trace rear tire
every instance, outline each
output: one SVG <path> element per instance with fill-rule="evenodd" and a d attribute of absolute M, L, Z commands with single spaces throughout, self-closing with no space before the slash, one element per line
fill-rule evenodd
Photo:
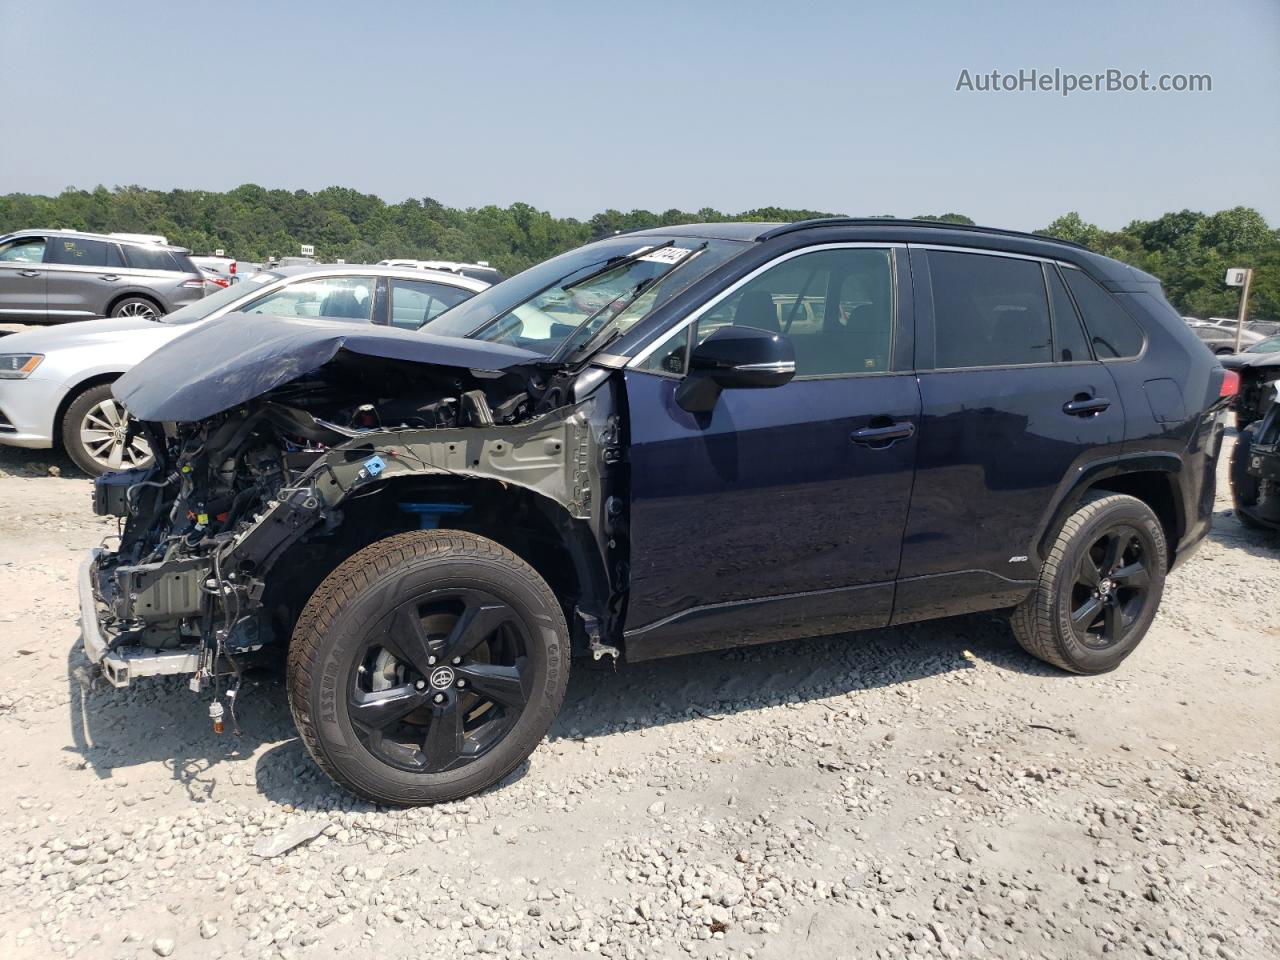
<path fill-rule="evenodd" d="M 1046 559 L 1035 592 L 1014 611 L 1010 623 L 1020 645 L 1035 657 L 1075 674 L 1097 674 L 1113 670 L 1134 650 L 1149 628 L 1161 598 L 1167 565 L 1167 546 L 1159 519 L 1145 503 L 1128 495 L 1100 494 L 1086 502 L 1067 519 Z"/>
<path fill-rule="evenodd" d="M 128 419 L 124 409 L 114 398 L 110 384 L 98 384 L 79 393 L 66 408 L 61 424 L 61 438 L 65 450 L 78 467 L 93 478 L 114 470 L 125 470 L 149 465 L 153 459 L 149 446 L 141 436 L 134 436 L 126 446 L 124 430 Z"/>
<path fill-rule="evenodd" d="M 362 797 L 387 805 L 404 806 L 448 801 L 470 795 L 505 778 L 533 752 L 558 713 L 568 682 L 569 637 L 560 602 L 542 578 L 526 562 L 495 542 L 468 532 L 436 530 L 399 534 L 364 548 L 335 569 L 308 600 L 295 628 L 288 656 L 288 699 L 298 729 L 312 757 L 333 780 Z"/>
<path fill-rule="evenodd" d="M 110 316 L 114 318 L 123 317 L 140 317 L 149 319 L 161 316 L 165 313 L 157 302 L 145 297 L 137 296 L 124 298 L 112 306 Z"/>

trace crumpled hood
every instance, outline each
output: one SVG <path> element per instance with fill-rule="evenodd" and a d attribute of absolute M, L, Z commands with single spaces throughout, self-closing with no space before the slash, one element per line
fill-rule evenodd
<path fill-rule="evenodd" d="M 206 323 L 157 350 L 114 383 L 113 393 L 137 419 L 160 422 L 189 422 L 205 419 L 318 370 L 341 352 L 472 370 L 503 371 L 542 360 L 538 354 L 518 348 L 472 340 L 431 335 L 381 326 L 349 324 L 329 319 L 283 318 L 232 313 Z"/>
<path fill-rule="evenodd" d="M 172 326 L 148 319 L 135 317 L 121 317 L 89 320 L 39 327 L 17 332 L 3 338 L 4 352 L 16 352 L 49 353 L 55 350 L 88 346 L 107 341 L 115 342 L 122 334 L 139 333 L 143 331 L 171 336 L 190 328 Z"/>

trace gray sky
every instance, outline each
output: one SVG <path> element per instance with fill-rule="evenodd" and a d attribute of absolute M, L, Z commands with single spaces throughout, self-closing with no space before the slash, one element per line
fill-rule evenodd
<path fill-rule="evenodd" d="M 0 73 L 11 87 L 0 103 L 0 193 L 129 184 L 223 190 L 244 182 L 291 189 L 346 185 L 394 201 L 428 195 L 454 207 L 524 201 L 562 216 L 584 217 L 607 207 L 738 211 L 764 204 L 861 214 L 966 213 L 982 223 L 1033 230 L 1069 209 L 1108 228 L 1184 207 L 1207 210 L 1250 204 L 1280 226 L 1280 1 L 1006 3 L 702 2 L 693 4 L 507 3 L 163 3 L 0 0 Z M 1212 75 L 1212 93 L 957 93 L 960 71 L 1106 71 Z"/>

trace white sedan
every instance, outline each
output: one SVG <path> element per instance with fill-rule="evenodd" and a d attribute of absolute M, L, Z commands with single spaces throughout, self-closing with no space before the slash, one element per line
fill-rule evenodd
<path fill-rule="evenodd" d="M 119 317 L 29 329 L 0 338 L 0 444 L 47 449 L 60 443 L 75 462 L 90 475 L 145 465 L 152 455 L 142 438 L 129 438 L 124 412 L 111 393 L 111 383 L 143 358 L 196 325 L 236 311 L 249 314 L 330 318 L 347 322 L 368 322 L 415 330 L 444 311 L 490 286 L 487 282 L 452 273 L 380 266 L 310 265 L 263 271 L 165 316 L 152 319 Z"/>

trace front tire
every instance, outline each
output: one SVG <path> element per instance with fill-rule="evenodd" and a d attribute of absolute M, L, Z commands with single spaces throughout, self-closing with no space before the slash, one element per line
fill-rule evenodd
<path fill-rule="evenodd" d="M 1145 503 L 1128 495 L 1102 494 L 1084 503 L 1064 524 L 1042 568 L 1037 590 L 1012 613 L 1011 624 L 1019 644 L 1032 655 L 1072 673 L 1095 674 L 1112 671 L 1137 647 L 1152 622 L 1161 597 L 1167 566 L 1167 546 L 1159 519 Z"/>
<path fill-rule="evenodd" d="M 123 406 L 114 398 L 110 384 L 100 384 L 79 393 L 66 408 L 61 425 L 61 435 L 64 448 L 79 468 L 93 478 L 110 471 L 132 469 L 149 465 L 153 459 L 152 451 L 142 435 L 128 436 L 128 416 Z"/>
<path fill-rule="evenodd" d="M 518 556 L 491 540 L 467 532 L 439 530 L 404 533 L 382 540 L 354 554 L 326 578 L 307 603 L 294 630 L 288 658 L 288 692 L 295 723 L 313 758 L 332 779 L 356 794 L 379 803 L 403 806 L 449 801 L 470 795 L 503 779 L 532 753 L 557 715 L 568 683 L 569 634 L 558 599 L 542 578 Z"/>

